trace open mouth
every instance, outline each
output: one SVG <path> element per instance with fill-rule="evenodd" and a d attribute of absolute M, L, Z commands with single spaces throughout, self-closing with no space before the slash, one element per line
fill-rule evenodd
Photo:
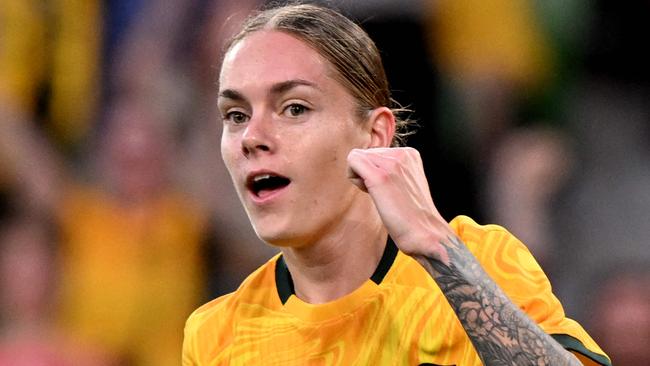
<path fill-rule="evenodd" d="M 256 197 L 263 198 L 289 185 L 291 181 L 290 179 L 279 175 L 264 173 L 265 174 L 260 174 L 249 177 L 247 181 L 247 187 Z"/>

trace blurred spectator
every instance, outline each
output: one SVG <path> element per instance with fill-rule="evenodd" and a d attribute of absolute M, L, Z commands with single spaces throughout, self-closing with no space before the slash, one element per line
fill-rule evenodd
<path fill-rule="evenodd" d="M 535 13 L 534 2 L 523 0 L 492 0 L 477 2 L 470 0 L 429 2 L 430 26 L 430 49 L 450 92 L 459 104 L 459 112 L 446 128 L 450 129 L 450 138 L 463 144 L 462 150 L 471 151 L 471 157 L 479 164 L 484 162 L 505 131 L 519 123 L 517 113 L 519 106 L 538 89 L 543 88 L 550 82 L 554 63 L 553 54 L 548 40 Z M 442 108 L 453 107 L 449 105 Z"/>
<path fill-rule="evenodd" d="M 0 228 L 0 365 L 23 366 L 94 366 L 113 365 L 112 361 L 98 350 L 92 350 L 81 342 L 76 342 L 54 325 L 53 311 L 56 301 L 55 291 L 58 273 L 55 242 L 54 225 L 47 218 L 37 215 L 14 211 L 2 218 Z"/>
<path fill-rule="evenodd" d="M 203 266 L 201 251 L 204 236 L 204 218 L 199 208 L 174 187 L 170 171 L 174 165 L 174 135 L 166 111 L 142 96 L 129 95 L 115 100 L 105 124 L 98 135 L 94 153 L 89 155 L 85 178 L 81 180 L 79 172 L 67 172 L 54 157 L 54 153 L 27 123 L 6 123 L 0 140 L 6 151 L 14 152 L 15 186 L 30 197 L 31 206 L 47 210 L 56 216 L 61 226 L 62 239 L 61 268 L 62 272 L 59 323 L 68 334 L 119 355 L 129 365 L 178 365 L 184 321 L 191 310 L 203 300 Z"/>
<path fill-rule="evenodd" d="M 567 311 L 581 321 L 586 320 L 584 310 L 590 307 L 585 292 L 593 281 L 593 275 L 609 267 L 613 264 L 646 260 L 650 264 L 650 227 L 647 222 L 650 215 L 650 147 L 648 143 L 650 112 L 646 101 L 648 93 L 642 89 L 630 88 L 610 82 L 591 81 L 575 92 L 572 102 L 571 127 L 576 137 L 574 147 L 576 163 L 567 186 L 553 205 L 553 227 L 560 243 L 551 279 Z"/>
<path fill-rule="evenodd" d="M 83 338 L 92 339 L 122 355 L 133 365 L 177 365 L 181 334 L 185 317 L 202 298 L 203 285 L 201 251 L 203 240 L 203 216 L 196 206 L 170 185 L 169 173 L 175 148 L 172 136 L 163 116 L 145 102 L 124 97 L 113 106 L 101 138 L 98 159 L 95 165 L 98 185 L 74 187 L 60 209 L 63 235 L 62 324 Z"/>
<path fill-rule="evenodd" d="M 560 247 L 552 219 L 553 205 L 559 192 L 564 188 L 570 176 L 574 159 L 568 138 L 555 128 L 541 127 L 513 128 L 502 138 L 501 143 L 495 147 L 489 169 L 486 174 L 485 190 L 488 213 L 493 221 L 505 226 L 517 235 L 527 246 L 546 271 L 552 270 Z"/>
<path fill-rule="evenodd" d="M 616 264 L 635 263 L 650 263 L 650 251 L 648 219 L 650 215 L 650 146 L 649 142 L 650 110 L 647 101 L 650 90 L 648 57 L 639 45 L 646 43 L 650 29 L 650 2 L 638 0 L 622 3 L 605 0 L 592 1 L 592 28 L 585 42 L 585 57 L 577 71 L 580 75 L 569 94 L 567 126 L 574 137 L 575 164 L 568 185 L 553 205 L 553 226 L 561 244 L 552 277 L 559 297 L 563 300 L 566 310 L 578 319 L 586 322 L 591 304 L 584 292 L 593 289 L 594 274 L 601 273 Z"/>
<path fill-rule="evenodd" d="M 650 365 L 650 310 L 650 262 L 640 262 L 640 265 L 632 265 L 631 261 L 619 268 L 606 270 L 601 273 L 601 280 L 592 293 L 586 326 L 604 349 L 607 349 L 613 365 L 620 366 L 629 366 Z"/>
<path fill-rule="evenodd" d="M 556 242 L 550 223 L 550 204 L 567 179 L 572 160 L 570 141 L 565 135 L 563 113 L 563 87 L 567 81 L 564 74 L 559 72 L 564 64 L 557 46 L 575 42 L 574 38 L 549 32 L 546 26 L 565 23 L 557 20 L 559 12 L 551 5 L 524 0 L 491 0 L 478 3 L 472 0 L 428 2 L 429 46 L 433 60 L 439 69 L 441 79 L 438 127 L 449 152 L 462 157 L 471 173 L 467 177 L 473 181 L 478 217 L 487 222 L 496 222 L 506 227 L 522 239 L 546 269 L 552 263 Z M 565 7 L 579 8 L 580 0 L 563 2 Z M 542 17 L 539 12 L 542 7 L 549 17 Z"/>

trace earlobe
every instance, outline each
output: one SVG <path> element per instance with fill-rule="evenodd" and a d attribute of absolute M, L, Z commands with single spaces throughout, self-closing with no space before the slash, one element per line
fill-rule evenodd
<path fill-rule="evenodd" d="M 370 148 L 385 147 L 390 147 L 395 131 L 395 117 L 390 109 L 386 107 L 380 107 L 373 110 L 370 115 L 368 123 L 370 136 Z"/>

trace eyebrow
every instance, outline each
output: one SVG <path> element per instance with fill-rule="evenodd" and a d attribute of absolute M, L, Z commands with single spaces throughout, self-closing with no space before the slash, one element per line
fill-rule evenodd
<path fill-rule="evenodd" d="M 312 87 L 316 89 L 320 89 L 315 83 L 302 79 L 293 79 L 282 82 L 278 83 L 272 86 L 271 91 L 272 94 L 281 94 L 299 86 L 307 86 Z"/>
<path fill-rule="evenodd" d="M 218 93 L 220 94 L 217 97 L 222 98 L 231 99 L 237 101 L 244 101 L 245 99 L 243 95 L 237 91 L 232 89 L 226 89 Z"/>
<path fill-rule="evenodd" d="M 320 89 L 315 83 L 302 79 L 293 79 L 274 84 L 270 90 L 271 94 L 277 95 L 282 94 L 296 87 L 301 86 L 308 86 L 320 90 Z M 246 98 L 239 92 L 233 89 L 226 89 L 218 93 L 219 97 L 233 100 L 238 101 L 245 101 Z"/>

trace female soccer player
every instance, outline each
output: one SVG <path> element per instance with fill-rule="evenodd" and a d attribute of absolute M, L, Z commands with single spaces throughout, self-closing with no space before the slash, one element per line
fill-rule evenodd
<path fill-rule="evenodd" d="M 610 361 L 577 322 L 567 319 L 544 274 L 525 247 L 501 226 L 480 226 L 467 217 L 457 217 L 448 224 L 438 212 L 431 197 L 417 150 L 398 146 L 404 122 L 396 118 L 381 60 L 375 45 L 356 24 L 333 10 L 311 5 L 292 5 L 268 9 L 252 17 L 229 43 L 220 74 L 218 106 L 223 117 L 222 156 L 257 235 L 282 251 L 248 277 L 238 290 L 202 306 L 191 315 L 186 326 L 183 365 L 567 365 L 609 365 Z"/>

